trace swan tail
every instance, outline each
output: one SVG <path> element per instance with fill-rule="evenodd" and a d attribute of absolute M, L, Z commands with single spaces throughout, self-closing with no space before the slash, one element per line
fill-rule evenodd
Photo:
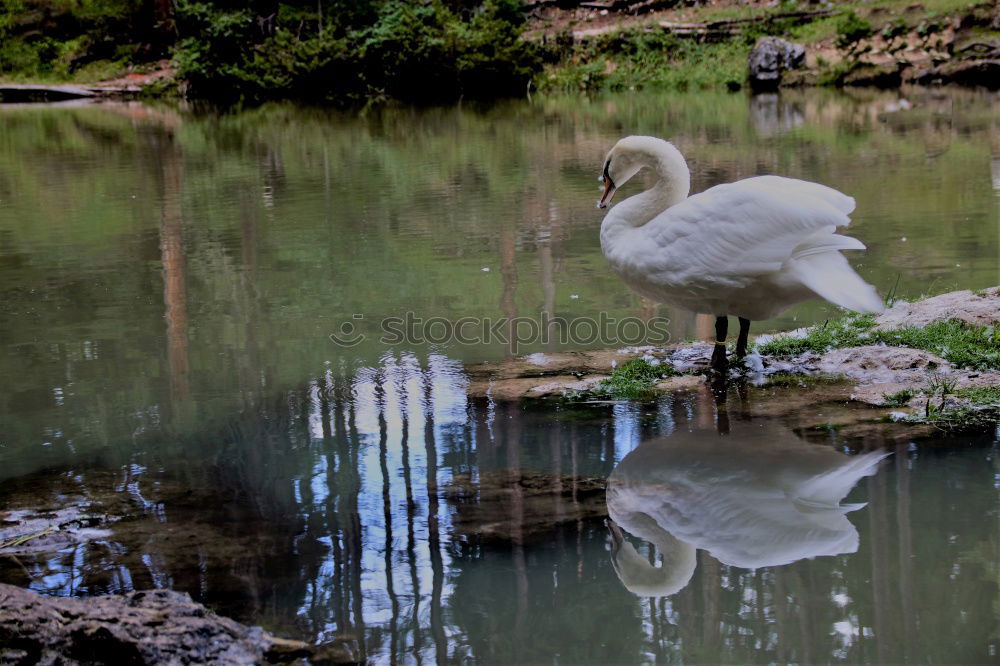
<path fill-rule="evenodd" d="M 858 239 L 833 233 L 835 227 L 829 226 L 812 234 L 794 249 L 791 256 L 792 259 L 799 259 L 828 252 L 844 250 L 863 250 L 867 247 Z"/>
<path fill-rule="evenodd" d="M 796 509 L 818 523 L 834 529 L 843 515 L 863 508 L 868 503 L 840 503 L 862 477 L 876 474 L 880 462 L 891 453 L 883 451 L 874 451 L 854 456 L 845 456 L 842 464 L 831 470 L 813 477 L 796 489 L 795 495 L 790 497 Z"/>
<path fill-rule="evenodd" d="M 824 299 L 842 307 L 862 313 L 878 313 L 884 311 L 884 304 L 873 286 L 864 281 L 850 266 L 845 257 L 831 247 L 825 249 L 813 251 L 810 247 L 788 262 L 788 269 L 792 277 Z M 830 236 L 830 238 L 840 238 L 860 244 L 857 240 L 842 236 Z M 848 249 L 842 246 L 836 249 Z"/>

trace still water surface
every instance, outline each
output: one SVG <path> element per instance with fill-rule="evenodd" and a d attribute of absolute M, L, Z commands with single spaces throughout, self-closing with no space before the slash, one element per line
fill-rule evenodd
<path fill-rule="evenodd" d="M 390 109 L 360 117 L 283 105 L 219 116 L 138 105 L 0 109 L 0 506 L 77 510 L 99 531 L 80 544 L 0 560 L 0 577 L 47 593 L 83 595 L 163 585 L 188 592 L 220 612 L 309 640 L 346 640 L 356 654 L 377 661 L 420 659 L 552 662 L 979 662 L 997 659 L 999 526 L 995 443 L 990 438 L 893 443 L 890 458 L 876 460 L 885 442 L 814 432 L 747 407 L 723 437 L 718 406 L 702 395 L 653 404 L 536 409 L 467 399 L 462 363 L 508 356 L 509 344 L 387 344 L 379 340 L 379 319 L 411 312 L 420 317 L 665 316 L 676 339 L 707 334 L 695 317 L 641 301 L 608 272 L 598 246 L 597 174 L 604 152 L 624 133 L 670 136 L 690 159 L 695 191 L 736 178 L 770 172 L 825 182 L 858 198 L 852 233 L 870 247 L 850 258 L 865 279 L 906 296 L 999 284 L 1000 126 L 996 94 L 913 90 L 899 93 L 809 91 L 753 100 L 741 95 L 634 95 L 511 102 L 486 108 Z M 809 303 L 762 327 L 786 328 L 829 317 L 832 309 Z M 348 320 L 367 338 L 349 349 L 328 337 Z M 524 345 L 527 352 L 571 346 L 552 341 Z M 640 566 L 663 557 L 659 570 Z"/>

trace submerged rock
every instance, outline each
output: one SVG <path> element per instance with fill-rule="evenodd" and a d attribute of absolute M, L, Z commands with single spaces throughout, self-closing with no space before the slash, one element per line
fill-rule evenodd
<path fill-rule="evenodd" d="M 452 504 L 456 511 L 452 524 L 457 533 L 472 537 L 493 540 L 524 542 L 550 535 L 554 526 L 607 516 L 605 497 L 606 480 L 602 478 L 565 476 L 523 469 L 486 470 L 475 477 L 469 474 L 457 475 L 442 491 L 444 498 Z"/>
<path fill-rule="evenodd" d="M 274 638 L 259 627 L 248 627 L 212 613 L 185 594 L 166 590 L 156 590 L 82 599 L 43 596 L 15 586 L 0 584 L 0 663 L 60 664 L 88 663 L 153 664 L 207 663 L 227 665 L 287 662 L 316 655 L 316 649 L 305 643 Z"/>
<path fill-rule="evenodd" d="M 661 390 L 668 391 L 696 390 L 706 385 L 706 377 L 702 375 L 683 375 L 685 376 L 673 377 L 656 384 L 655 388 Z"/>
<path fill-rule="evenodd" d="M 564 395 L 573 391 L 586 391 L 592 389 L 608 375 L 595 375 L 584 378 L 574 375 L 555 375 L 557 376 L 517 377 L 494 379 L 483 379 L 471 382 L 468 392 L 471 397 L 489 397 L 496 400 L 514 400 L 524 397 L 538 398 Z"/>

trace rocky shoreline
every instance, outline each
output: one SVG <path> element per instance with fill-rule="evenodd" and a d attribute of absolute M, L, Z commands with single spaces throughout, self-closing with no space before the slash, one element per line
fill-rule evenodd
<path fill-rule="evenodd" d="M 43 596 L 12 585 L 0 584 L 0 663 L 35 664 L 45 665 L 87 663 L 146 664 L 167 663 L 209 663 L 230 666 L 264 663 L 290 663 L 305 658 L 320 659 L 328 663 L 351 662 L 349 655 L 325 653 L 305 643 L 277 638 L 257 627 L 248 627 L 213 613 L 200 604 L 193 602 L 187 594 L 162 589 L 82 599 Z"/>
<path fill-rule="evenodd" d="M 903 346 L 871 344 L 786 355 L 750 354 L 745 367 L 730 370 L 730 380 L 758 386 L 773 385 L 777 378 L 801 377 L 825 382 L 824 399 L 873 407 L 893 407 L 896 421 L 905 422 L 933 404 L 945 407 L 962 407 L 961 390 L 1000 386 L 1000 372 L 996 368 L 974 369 L 960 367 L 931 351 Z M 712 379 L 708 371 L 712 346 L 706 342 L 655 347 L 645 346 L 616 349 L 529 355 L 508 361 L 469 366 L 469 395 L 500 401 L 555 399 L 589 400 L 588 392 L 610 379 L 618 366 L 638 358 L 657 368 L 670 369 L 662 380 L 651 387 L 652 395 L 706 389 Z M 992 327 L 1000 322 L 1000 288 L 996 287 L 978 292 L 958 291 L 911 303 L 901 301 L 875 318 L 874 331 L 888 331 L 926 327 L 937 322 L 958 322 L 970 328 Z M 801 329 L 787 333 L 757 336 L 757 346 L 776 341 L 807 337 L 811 329 Z M 948 390 L 935 396 L 928 388 L 946 382 Z M 885 421 L 886 412 L 869 413 L 871 421 Z"/>
<path fill-rule="evenodd" d="M 556 3 L 545 0 L 532 1 L 527 40 L 572 44 L 573 55 L 569 61 L 552 65 L 553 72 L 588 64 L 603 71 L 588 71 L 587 87 L 600 87 L 600 80 L 622 68 L 627 60 L 623 55 L 657 35 L 672 40 L 669 58 L 671 67 L 685 69 L 688 50 L 697 63 L 711 45 L 727 47 L 713 51 L 717 66 L 731 71 L 726 85 L 735 90 L 747 83 L 753 91 L 772 91 L 782 87 L 823 86 L 868 86 L 893 89 L 904 85 L 952 84 L 1000 88 L 1000 16 L 995 3 L 971 3 L 940 8 L 929 3 L 884 3 L 880 5 L 816 3 L 789 7 L 782 3 L 736 3 L 723 0 L 710 3 L 673 3 L 644 1 Z M 636 80 L 620 78 L 608 84 L 629 88 L 642 85 L 642 78 L 657 79 L 657 73 L 633 62 L 626 69 L 639 71 Z M 683 82 L 690 87 L 700 87 L 694 72 Z M 746 81 L 736 74 L 742 63 Z"/>

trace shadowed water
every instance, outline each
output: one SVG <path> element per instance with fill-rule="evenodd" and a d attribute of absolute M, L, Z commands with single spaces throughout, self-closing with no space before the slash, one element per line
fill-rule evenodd
<path fill-rule="evenodd" d="M 86 595 L 148 587 L 180 588 L 219 612 L 288 635 L 320 641 L 345 640 L 358 655 L 377 661 L 644 662 L 984 662 L 997 658 L 997 458 L 993 438 L 892 441 L 814 430 L 765 408 L 770 393 L 733 394 L 725 411 L 707 393 L 664 399 L 655 405 L 527 406 L 466 399 L 462 363 L 510 355 L 508 343 L 381 343 L 378 319 L 411 311 L 422 317 L 664 316 L 674 338 L 711 335 L 703 320 L 642 301 L 610 274 L 599 251 L 596 177 L 605 150 L 625 132 L 671 136 L 691 161 L 695 189 L 767 171 L 825 182 L 858 198 L 852 233 L 870 247 L 850 259 L 866 281 L 908 296 L 998 284 L 997 98 L 983 93 L 907 91 L 908 109 L 895 93 L 809 91 L 771 98 L 639 95 L 507 103 L 490 108 L 390 109 L 358 118 L 280 105 L 220 117 L 137 105 L 0 109 L 0 490 L 0 504 L 12 517 L 62 523 L 73 536 L 0 555 L 0 579 L 52 594 Z M 642 492 L 670 503 L 641 504 L 646 530 L 621 519 L 619 536 L 604 521 L 615 486 L 638 458 L 652 479 Z M 675 573 L 671 588 L 631 590 L 638 561 L 659 562 L 656 575 Z M 834 314 L 823 304 L 807 304 L 762 327 L 787 328 Z M 368 338 L 346 349 L 328 338 L 347 320 Z M 727 494 L 748 498 L 735 533 L 725 511 Z M 860 465 L 832 486 L 814 481 L 844 461 Z M 525 344 L 527 352 L 589 344 Z M 864 454 L 893 453 L 881 463 Z"/>

